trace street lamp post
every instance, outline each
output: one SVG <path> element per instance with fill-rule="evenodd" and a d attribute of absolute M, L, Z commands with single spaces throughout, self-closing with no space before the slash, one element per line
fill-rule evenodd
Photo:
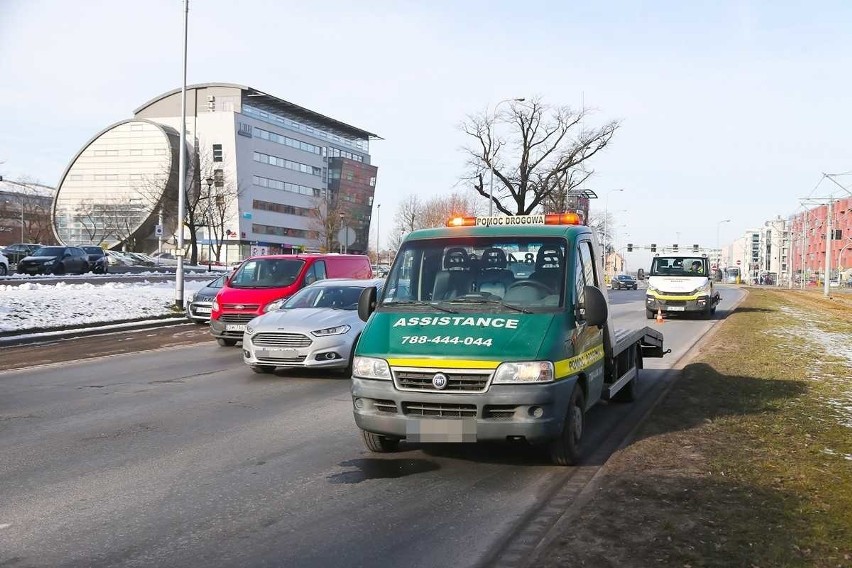
<path fill-rule="evenodd" d="M 211 261 L 213 252 L 212 239 L 212 222 L 213 224 L 211 204 L 212 206 L 212 188 L 215 180 L 211 176 L 205 179 L 208 187 L 207 208 L 207 221 L 208 257 L 208 272 L 211 272 Z"/>
<path fill-rule="evenodd" d="M 339 215 L 340 223 L 340 230 L 338 231 L 339 239 L 339 253 L 345 253 L 344 242 L 346 237 L 344 229 L 345 229 L 344 224 L 344 213 L 340 211 Z"/>
<path fill-rule="evenodd" d="M 717 269 L 721 268 L 721 260 L 720 237 L 720 230 L 721 224 L 731 222 L 731 218 L 717 222 L 717 236 L 716 241 L 717 259 L 716 266 L 717 264 Z"/>
<path fill-rule="evenodd" d="M 377 260 L 376 264 L 378 269 L 381 259 L 380 254 L 380 211 L 381 205 L 380 202 L 377 206 L 377 231 L 376 242 L 377 254 L 376 256 Z"/>
<path fill-rule="evenodd" d="M 625 188 L 618 188 L 606 191 L 605 203 L 604 222 L 603 247 L 603 251 L 605 262 L 605 273 L 608 272 L 608 230 L 607 226 L 608 222 L 608 200 L 611 193 L 616 192 L 623 192 Z"/>
<path fill-rule="evenodd" d="M 493 216 L 493 190 L 494 168 L 493 155 L 490 166 L 489 200 L 489 217 Z M 500 104 L 507 102 L 524 102 L 526 98 L 510 98 L 499 101 L 495 106 L 494 111 L 495 121 L 494 125 L 496 125 L 496 120 L 497 110 Z"/>

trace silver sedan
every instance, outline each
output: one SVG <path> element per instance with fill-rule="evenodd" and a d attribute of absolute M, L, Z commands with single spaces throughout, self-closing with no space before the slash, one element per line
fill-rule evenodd
<path fill-rule="evenodd" d="M 364 326 L 357 312 L 358 301 L 364 289 L 375 286 L 380 294 L 384 283 L 383 279 L 360 280 L 352 279 L 328 279 L 318 281 L 296 293 L 277 310 L 269 312 L 255 318 L 248 323 L 243 337 L 243 360 L 256 373 L 271 373 L 278 367 L 301 368 L 327 368 L 350 372 L 355 343 Z"/>

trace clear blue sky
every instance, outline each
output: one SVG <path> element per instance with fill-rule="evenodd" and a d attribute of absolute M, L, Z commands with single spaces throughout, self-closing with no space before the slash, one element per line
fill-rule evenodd
<path fill-rule="evenodd" d="M 623 123 L 610 148 L 592 164 L 596 172 L 588 185 L 603 197 L 592 208 L 614 213 L 618 244 L 681 243 L 714 246 L 718 229 L 723 245 L 778 214 L 785 217 L 800 208 L 799 198 L 844 193 L 833 184 L 820 182 L 821 173 L 852 171 L 850 81 L 852 3 L 847 1 L 589 2 L 528 0 L 524 2 L 446 1 L 279 2 L 272 0 L 192 0 L 190 4 L 188 83 L 227 82 L 246 84 L 381 135 L 372 146 L 373 161 L 379 168 L 377 202 L 382 203 L 382 240 L 387 239 L 393 212 L 403 196 L 451 192 L 464 168 L 460 120 L 504 98 L 541 95 L 548 103 L 595 107 L 600 120 L 620 119 Z M 183 0 L 149 0 L 139 3 L 105 0 L 0 0 L 0 166 L 0 173 L 10 179 L 24 175 L 54 186 L 71 157 L 88 139 L 110 123 L 130 117 L 133 109 L 160 93 L 181 86 Z M 646 262 L 640 252 L 628 257 L 629 268 Z"/>

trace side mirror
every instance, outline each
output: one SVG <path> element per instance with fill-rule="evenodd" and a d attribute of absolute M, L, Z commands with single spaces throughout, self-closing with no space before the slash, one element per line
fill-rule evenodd
<path fill-rule="evenodd" d="M 376 287 L 368 287 L 363 290 L 359 297 L 358 306 L 358 315 L 361 320 L 365 322 L 367 321 L 371 313 L 375 310 L 377 299 L 377 291 Z"/>
<path fill-rule="evenodd" d="M 602 290 L 594 286 L 584 286 L 585 304 L 585 311 L 586 321 L 588 325 L 601 327 L 607 322 L 608 316 L 608 308 L 606 299 Z"/>

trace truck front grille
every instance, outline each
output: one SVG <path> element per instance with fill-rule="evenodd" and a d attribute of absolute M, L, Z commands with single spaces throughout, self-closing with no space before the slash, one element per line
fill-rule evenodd
<path fill-rule="evenodd" d="M 449 392 L 456 393 L 460 392 L 477 393 L 486 392 L 492 373 L 475 370 L 469 372 L 461 370 L 450 370 L 446 371 L 432 370 L 393 369 L 394 379 L 397 387 L 401 390 L 436 392 Z M 440 389 L 436 388 L 433 383 L 433 379 L 437 373 L 443 374 L 447 379 L 445 388 Z"/>
<path fill-rule="evenodd" d="M 415 402 L 402 402 L 403 413 L 407 415 L 428 417 L 453 418 L 476 417 L 477 412 L 476 405 L 468 404 L 451 404 L 437 403 Z"/>

